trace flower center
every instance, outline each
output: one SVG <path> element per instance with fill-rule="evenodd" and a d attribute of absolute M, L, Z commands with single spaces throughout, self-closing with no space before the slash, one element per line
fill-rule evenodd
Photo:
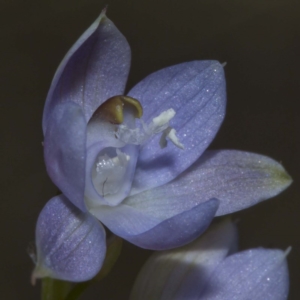
<path fill-rule="evenodd" d="M 94 184 L 99 194 L 104 197 L 110 194 L 116 194 L 119 190 L 122 185 L 130 157 L 130 156 L 122 152 L 121 150 L 112 148 L 105 148 L 104 153 L 100 153 L 96 160 L 93 170 L 92 179 L 93 177 Z M 111 156 L 107 155 L 111 152 Z"/>
<path fill-rule="evenodd" d="M 139 101 L 133 98 L 125 96 L 116 96 L 109 99 L 101 105 L 97 109 L 88 123 L 87 148 L 92 150 L 94 145 L 98 145 L 94 151 L 90 150 L 92 154 L 93 164 L 90 173 L 93 185 L 98 194 L 102 197 L 111 205 L 117 205 L 129 194 L 135 170 L 138 152 L 138 146 L 145 144 L 145 142 L 155 135 L 161 133 L 160 145 L 162 149 L 167 146 L 167 140 L 169 140 L 176 146 L 182 149 L 184 148 L 176 136 L 176 132 L 169 124 L 170 120 L 175 116 L 175 112 L 172 108 L 164 111 L 147 124 L 142 120 L 136 123 L 136 118 L 140 118 L 143 112 L 142 107 Z M 87 198 L 94 198 L 92 195 Z"/>

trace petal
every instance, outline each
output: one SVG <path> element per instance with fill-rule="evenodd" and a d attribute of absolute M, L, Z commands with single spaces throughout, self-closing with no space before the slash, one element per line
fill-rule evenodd
<path fill-rule="evenodd" d="M 170 249 L 184 245 L 192 241 L 206 230 L 213 218 L 220 202 L 215 199 L 211 200 L 196 206 L 189 210 L 172 209 L 163 211 L 149 205 L 148 209 L 130 206 L 122 204 L 112 208 L 103 206 L 91 210 L 91 213 L 95 215 L 102 222 L 115 234 L 140 247 L 148 249 L 161 250 Z"/>
<path fill-rule="evenodd" d="M 202 236 L 193 242 L 183 247 L 168 251 L 154 253 L 143 267 L 136 280 L 131 294 L 131 300 L 148 299 L 172 300 L 189 299 L 196 299 L 200 292 L 204 287 L 213 272 L 218 265 L 228 254 L 234 248 L 237 241 L 237 233 L 236 228 L 229 220 L 213 224 Z"/>
<path fill-rule="evenodd" d="M 256 154 L 246 152 L 231 150 L 222 150 L 218 151 L 206 151 L 196 163 L 174 180 L 162 186 L 149 190 L 128 198 L 129 204 L 134 206 L 138 202 L 142 202 L 137 205 L 147 206 L 149 202 L 153 206 L 165 209 L 163 206 L 169 207 L 180 206 L 187 210 L 197 203 L 202 203 L 212 198 L 216 198 L 220 200 L 220 205 L 216 215 L 222 215 L 234 212 L 256 204 L 259 202 L 275 196 L 286 188 L 291 184 L 291 178 L 280 164 L 268 157 Z"/>
<path fill-rule="evenodd" d="M 289 279 L 286 258 L 286 254 L 279 250 L 272 250 L 260 248 L 258 249 L 253 249 L 238 253 L 228 257 L 223 261 L 215 271 L 204 291 L 198 299 L 215 300 L 244 300 L 248 299 L 263 300 L 282 300 L 287 299 L 289 287 Z"/>
<path fill-rule="evenodd" d="M 95 276 L 99 271 L 105 258 L 106 246 L 104 228 L 95 218 L 88 214 L 83 213 L 77 208 L 64 196 L 60 195 L 53 198 L 48 202 L 40 214 L 38 220 L 36 230 L 37 260 L 37 265 L 32 278 L 38 278 L 48 276 L 59 279 L 77 282 L 88 280 Z"/>
<path fill-rule="evenodd" d="M 141 150 L 134 183 L 133 188 L 135 193 L 152 187 L 159 186 L 173 179 L 192 164 L 203 152 L 212 140 L 217 132 L 223 120 L 225 113 L 226 97 L 224 71 L 222 65 L 216 61 L 194 61 L 169 67 L 154 73 L 143 80 L 132 89 L 128 95 L 139 100 L 143 107 L 144 114 L 143 119 L 148 122 L 165 110 L 172 108 L 176 111 L 176 116 L 172 119 L 171 124 L 177 132 L 180 141 L 186 149 L 182 150 L 171 145 L 163 149 L 160 148 L 159 141 L 160 137 L 156 136 L 143 146 Z"/>
<path fill-rule="evenodd" d="M 45 134 L 44 147 L 44 155 L 47 172 L 52 180 L 63 193 L 69 199 L 79 208 L 85 212 L 84 196 L 85 176 L 85 167 L 86 151 L 85 147 L 86 139 L 86 126 L 85 119 L 80 106 L 72 102 L 66 102 L 57 106 L 56 106 L 50 117 L 47 129 Z"/>
<path fill-rule="evenodd" d="M 96 108 L 105 100 L 115 95 L 123 94 L 130 66 L 130 58 L 131 60 L 130 48 L 125 38 L 107 17 L 104 10 L 97 19 L 76 42 L 66 55 L 55 74 L 53 81 L 48 94 L 44 110 L 43 123 L 43 128 L 45 132 L 49 116 L 54 108 L 57 104 L 66 101 L 73 101 L 81 105 L 87 121 L 90 118 Z"/>

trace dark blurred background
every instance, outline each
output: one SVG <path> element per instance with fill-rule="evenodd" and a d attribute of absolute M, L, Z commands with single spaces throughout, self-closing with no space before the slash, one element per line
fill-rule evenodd
<path fill-rule="evenodd" d="M 242 249 L 260 246 L 286 249 L 290 245 L 294 248 L 288 257 L 291 282 L 290 299 L 300 299 L 300 239 L 299 235 L 300 199 L 299 137 L 300 51 L 300 2 L 296 0 L 184 0 L 122 0 L 116 1 L 104 0 L 0 0 L 1 53 L 0 57 L 1 119 L 1 189 L 4 193 L 0 202 L 1 223 L 0 294 L 1 299 L 39 299 L 39 283 L 35 288 L 30 285 L 30 275 L 33 265 L 26 253 L 27 244 L 34 239 L 35 223 L 39 212 L 48 199 L 56 193 L 56 189 L 47 176 L 43 162 L 41 121 L 44 101 L 54 72 L 66 52 L 79 36 L 96 18 L 105 4 L 109 4 L 108 15 L 127 38 L 131 46 L 133 59 L 128 88 L 132 86 L 148 74 L 166 66 L 190 60 L 214 59 L 227 63 L 226 72 L 228 91 L 228 109 L 226 119 L 211 148 L 218 149 L 222 148 L 246 150 L 267 155 L 281 162 L 294 179 L 293 186 L 276 198 L 234 215 L 239 220 L 240 243 Z M 126 299 L 138 270 L 151 251 L 141 250 L 125 242 L 124 249 L 116 268 L 103 282 L 87 291 L 81 299 Z"/>

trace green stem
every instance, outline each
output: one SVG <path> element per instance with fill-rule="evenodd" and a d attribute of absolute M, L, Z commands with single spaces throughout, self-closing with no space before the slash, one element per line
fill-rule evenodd
<path fill-rule="evenodd" d="M 71 288 L 72 284 L 71 282 L 63 281 L 54 279 L 52 278 L 46 277 L 42 279 L 42 291 L 41 300 L 64 300 L 66 296 L 69 292 Z"/>
<path fill-rule="evenodd" d="M 90 281 L 82 282 L 75 285 L 74 288 L 70 291 L 65 299 L 66 300 L 74 300 L 78 299 L 81 295 L 93 282 L 91 279 Z"/>

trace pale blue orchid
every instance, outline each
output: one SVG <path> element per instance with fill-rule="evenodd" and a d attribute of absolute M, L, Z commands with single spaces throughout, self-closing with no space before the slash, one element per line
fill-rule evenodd
<path fill-rule="evenodd" d="M 286 257 L 290 250 L 290 247 L 285 252 L 275 249 L 258 248 L 237 252 L 237 233 L 236 226 L 229 220 L 225 220 L 213 225 L 202 236 L 193 242 L 181 248 L 155 253 L 150 257 L 141 270 L 132 289 L 130 300 L 142 300 L 146 299 L 165 300 L 253 300 L 284 300 L 288 298 L 289 284 L 289 277 Z"/>
<path fill-rule="evenodd" d="M 105 232 L 99 220 L 115 234 L 142 248 L 162 250 L 181 246 L 193 240 L 205 231 L 215 215 L 227 214 L 250 206 L 276 195 L 288 186 L 291 180 L 281 165 L 267 157 L 239 151 L 205 151 L 217 132 L 225 116 L 226 92 L 223 66 L 218 61 L 191 61 L 166 68 L 148 76 L 129 91 L 128 96 L 123 96 L 130 65 L 130 48 L 124 37 L 103 12 L 69 51 L 57 70 L 47 97 L 43 118 L 45 164 L 50 177 L 63 194 L 50 200 L 40 214 L 36 231 L 37 265 L 32 278 L 48 276 L 71 281 L 88 280 L 100 270 L 105 254 Z"/>

